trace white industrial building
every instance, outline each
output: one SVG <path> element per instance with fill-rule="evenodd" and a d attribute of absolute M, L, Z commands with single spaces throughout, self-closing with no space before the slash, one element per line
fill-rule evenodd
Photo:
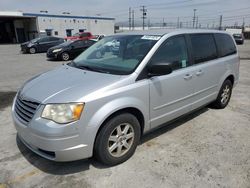
<path fill-rule="evenodd" d="M 0 43 L 18 43 L 30 40 L 40 35 L 48 35 L 61 37 L 70 36 L 78 32 L 82 32 L 87 31 L 93 34 L 100 34 L 109 35 L 114 33 L 115 18 L 98 17 L 84 16 L 62 15 L 56 15 L 40 13 L 9 12 L 0 11 Z"/>

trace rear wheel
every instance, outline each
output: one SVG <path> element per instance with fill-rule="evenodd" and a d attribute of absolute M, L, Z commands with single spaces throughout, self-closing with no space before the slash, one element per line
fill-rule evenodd
<path fill-rule="evenodd" d="M 137 119 L 134 115 L 127 113 L 123 113 L 125 114 L 120 114 L 114 117 L 107 122 L 105 124 L 102 128 L 97 136 L 95 144 L 94 153 L 95 151 L 95 157 L 101 162 L 108 165 L 115 165 L 123 162 L 130 158 L 134 153 L 139 142 L 140 136 L 140 125 Z"/>
<path fill-rule="evenodd" d="M 228 104 L 230 100 L 233 86 L 231 81 L 229 80 L 225 80 L 224 83 L 223 83 L 219 93 L 216 100 L 213 104 L 213 108 L 214 107 L 218 109 L 222 109 L 225 108 Z"/>
<path fill-rule="evenodd" d="M 63 52 L 61 55 L 61 59 L 64 61 L 68 61 L 70 58 L 69 54 L 67 52 Z"/>
<path fill-rule="evenodd" d="M 35 54 L 36 52 L 36 48 L 32 47 L 29 49 L 29 53 L 31 54 Z"/>

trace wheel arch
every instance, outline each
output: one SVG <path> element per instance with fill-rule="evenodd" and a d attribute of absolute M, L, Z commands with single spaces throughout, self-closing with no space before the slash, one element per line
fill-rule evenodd
<path fill-rule="evenodd" d="M 143 134 L 145 123 L 145 119 L 143 114 L 138 108 L 132 107 L 125 107 L 127 108 L 123 108 L 116 111 L 111 114 L 106 118 L 98 129 L 96 136 L 97 135 L 98 135 L 103 126 L 111 119 L 116 116 L 123 113 L 129 113 L 135 116 L 139 122 L 140 123 L 141 131 L 141 135 Z"/>
<path fill-rule="evenodd" d="M 235 79 L 233 75 L 232 74 L 228 76 L 224 81 L 226 80 L 230 80 L 233 86 L 234 84 Z"/>

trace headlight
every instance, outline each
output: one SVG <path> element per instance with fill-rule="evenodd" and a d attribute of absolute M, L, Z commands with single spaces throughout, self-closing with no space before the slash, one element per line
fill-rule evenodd
<path fill-rule="evenodd" d="M 64 124 L 69 123 L 74 121 L 79 120 L 84 107 L 84 104 L 82 103 L 70 103 L 66 104 L 49 104 L 44 107 L 41 117 L 47 119 L 51 120 L 57 123 Z"/>
<path fill-rule="evenodd" d="M 59 52 L 63 49 L 61 47 L 60 49 L 56 49 L 52 51 L 54 53 Z"/>

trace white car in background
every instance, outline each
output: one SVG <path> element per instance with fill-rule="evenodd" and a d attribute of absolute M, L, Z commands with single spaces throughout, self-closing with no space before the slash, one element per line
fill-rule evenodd
<path fill-rule="evenodd" d="M 94 38 L 90 40 L 96 41 L 96 42 L 100 40 L 106 36 L 104 35 L 94 35 Z"/>

